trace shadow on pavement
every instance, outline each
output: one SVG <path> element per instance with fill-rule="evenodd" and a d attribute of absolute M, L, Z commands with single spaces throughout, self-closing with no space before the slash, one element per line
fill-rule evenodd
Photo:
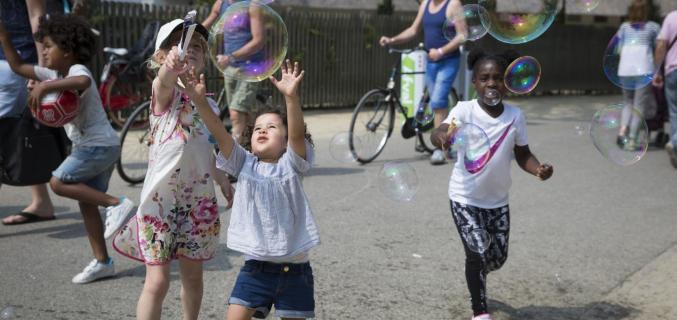
<path fill-rule="evenodd" d="M 346 175 L 364 172 L 364 169 L 356 168 L 331 167 L 330 167 L 313 167 L 308 174 L 308 176 L 312 176 L 327 175 L 331 176 L 338 175 Z"/>
<path fill-rule="evenodd" d="M 499 319 L 514 320 L 543 319 L 552 320 L 616 320 L 629 319 L 639 313 L 639 310 L 632 308 L 606 302 L 593 302 L 584 306 L 568 307 L 540 306 L 535 306 L 531 305 L 516 309 L 509 305 L 499 301 L 490 299 L 489 303 L 490 309 L 493 309 L 495 313 L 505 316 Z"/>

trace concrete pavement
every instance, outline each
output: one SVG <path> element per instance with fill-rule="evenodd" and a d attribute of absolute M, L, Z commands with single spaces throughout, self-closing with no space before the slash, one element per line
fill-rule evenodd
<path fill-rule="evenodd" d="M 650 150 L 638 164 L 621 168 L 600 157 L 585 134 L 579 134 L 577 127 L 585 126 L 596 110 L 621 98 L 604 96 L 600 97 L 542 97 L 514 100 L 527 114 L 530 145 L 539 159 L 553 163 L 556 175 L 544 184 L 513 166 L 511 200 L 512 225 L 509 260 L 503 269 L 489 276 L 489 306 L 497 320 L 545 319 L 549 320 L 570 319 L 675 319 L 677 286 L 675 282 L 677 206 L 677 175 L 663 150 Z M 322 243 L 311 255 L 316 281 L 317 319 L 469 319 L 468 295 L 463 274 L 463 253 L 450 216 L 446 192 L 450 166 L 430 166 L 426 157 L 413 151 L 413 140 L 402 140 L 397 129 L 382 155 L 369 165 L 336 163 L 329 155 L 329 142 L 335 133 L 348 130 L 350 111 L 306 111 L 306 120 L 316 142 L 317 165 L 303 182 L 321 231 Z M 114 254 L 118 277 L 82 286 L 72 285 L 69 280 L 92 258 L 75 202 L 54 196 L 57 213 L 56 221 L 12 227 L 0 226 L 0 308 L 14 305 L 17 319 L 133 319 L 136 302 L 143 284 L 144 266 Z M 215 259 L 205 264 L 205 291 L 201 319 L 224 319 L 226 302 L 242 260 L 241 254 L 229 250 L 222 244 Z M 392 202 L 379 193 L 375 177 L 384 162 L 405 160 L 415 168 L 422 184 L 412 203 Z M 0 217 L 20 209 L 31 198 L 27 189 L 4 186 L 0 190 Z M 164 305 L 164 319 L 180 318 L 178 272 L 173 268 L 171 288 Z M 129 195 L 137 204 L 141 186 L 127 186 L 114 173 L 110 193 Z M 230 212 L 223 210 L 223 240 Z"/>

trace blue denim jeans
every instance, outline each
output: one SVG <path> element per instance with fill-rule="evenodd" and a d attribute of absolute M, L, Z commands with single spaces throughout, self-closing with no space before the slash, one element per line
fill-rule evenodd
<path fill-rule="evenodd" d="M 666 75 L 665 80 L 665 94 L 668 105 L 670 120 L 671 133 L 670 136 L 673 146 L 677 147 L 677 70 L 673 71 Z"/>
<path fill-rule="evenodd" d="M 254 318 L 266 318 L 272 307 L 275 306 L 275 316 L 287 318 L 313 318 L 315 305 L 314 298 L 314 283 L 312 269 L 309 262 L 299 264 L 285 263 L 274 263 L 255 260 L 247 260 L 241 269 L 230 297 L 229 304 L 241 305 L 256 310 Z"/>
<path fill-rule="evenodd" d="M 426 67 L 426 72 L 425 76 L 426 86 L 430 95 L 430 105 L 433 110 L 445 109 L 449 109 L 449 93 L 458 72 L 460 62 L 460 58 L 456 57 L 448 58 L 436 62 L 428 61 Z"/>

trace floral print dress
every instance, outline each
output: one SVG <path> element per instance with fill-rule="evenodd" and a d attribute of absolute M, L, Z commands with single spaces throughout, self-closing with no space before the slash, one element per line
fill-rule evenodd
<path fill-rule="evenodd" d="M 114 249 L 127 257 L 150 264 L 164 264 L 180 257 L 195 260 L 207 260 L 212 258 L 218 243 L 220 225 L 212 175 L 215 169 L 213 148 L 209 138 L 209 133 L 188 98 L 177 89 L 170 107 L 162 114 L 153 114 L 154 99 L 152 97 L 150 118 L 151 130 L 149 164 L 137 213 L 118 233 L 113 242 Z"/>

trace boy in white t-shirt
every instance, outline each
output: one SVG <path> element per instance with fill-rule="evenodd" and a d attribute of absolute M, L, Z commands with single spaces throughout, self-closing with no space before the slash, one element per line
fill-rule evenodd
<path fill-rule="evenodd" d="M 448 149 L 450 136 L 447 132 L 451 124 L 468 123 L 476 125 L 485 131 L 489 139 L 490 148 L 478 158 L 486 161 L 474 162 L 466 159 L 460 150 L 449 184 L 449 192 L 452 214 L 466 252 L 466 278 L 471 297 L 473 313 L 473 320 L 490 320 L 486 302 L 486 275 L 490 272 L 499 269 L 505 262 L 507 258 L 509 231 L 509 217 L 508 192 L 511 184 L 510 169 L 513 156 L 523 170 L 543 180 L 549 179 L 553 172 L 553 167 L 547 164 L 541 164 L 531 152 L 527 143 L 526 121 L 521 109 L 501 102 L 506 93 L 503 79 L 506 67 L 519 56 L 515 52 L 509 52 L 499 55 L 489 55 L 479 51 L 472 51 L 468 57 L 468 65 L 473 71 L 472 82 L 480 98 L 471 101 L 459 102 L 439 128 L 434 131 L 431 137 L 432 143 L 439 148 Z"/>
<path fill-rule="evenodd" d="M 56 194 L 78 201 L 91 247 L 95 258 L 83 270 L 72 279 L 72 283 L 81 284 L 114 275 L 114 264 L 108 254 L 104 236 L 110 236 L 120 227 L 135 205 L 125 197 L 116 197 L 106 194 L 110 177 L 115 164 L 120 155 L 120 145 L 118 136 L 109 123 L 105 113 L 91 73 L 83 64 L 88 62 L 94 54 L 96 40 L 89 25 L 79 16 L 47 15 L 41 17 L 38 30 L 35 35 L 36 40 L 43 43 L 44 48 L 40 54 L 44 57 L 45 67 L 24 63 L 12 46 L 10 36 L 0 21 L 0 41 L 12 71 L 27 78 L 42 81 L 31 89 L 28 101 L 29 107 L 34 110 L 39 107 L 42 97 L 49 92 L 68 90 L 76 91 L 80 94 L 78 116 L 64 126 L 67 134 L 73 144 L 72 152 L 54 172 L 49 185 Z M 108 219 L 112 224 L 104 226 L 98 209 L 100 205 L 106 207 Z"/>

